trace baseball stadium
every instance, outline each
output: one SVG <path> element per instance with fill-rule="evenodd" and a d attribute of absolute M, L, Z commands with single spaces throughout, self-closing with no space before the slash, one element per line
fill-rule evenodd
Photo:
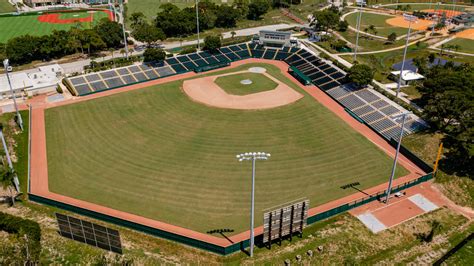
<path fill-rule="evenodd" d="M 308 224 L 318 221 L 383 197 L 391 171 L 397 138 L 400 133 L 400 121 L 395 115 L 404 112 L 403 108 L 372 89 L 356 87 L 346 80 L 346 73 L 330 62 L 319 57 L 304 46 L 286 45 L 276 48 L 251 42 L 222 47 L 214 52 L 200 52 L 169 58 L 159 63 L 135 65 L 66 78 L 63 82 L 76 98 L 60 102 L 34 105 L 31 111 L 31 145 L 29 189 L 29 199 L 221 254 L 228 254 L 249 246 L 248 228 L 252 163 L 239 162 L 235 155 L 247 152 L 264 152 L 272 154 L 270 159 L 256 163 L 255 205 L 257 242 L 263 231 L 263 214 L 266 210 L 300 199 L 309 199 Z M 394 192 L 431 179 L 431 168 L 403 148 L 395 173 Z M 411 113 L 404 125 L 403 134 L 410 134 L 426 126 L 421 119 Z M 357 190 L 345 185 L 359 183 Z M 212 234 L 219 231 L 229 234 Z"/>

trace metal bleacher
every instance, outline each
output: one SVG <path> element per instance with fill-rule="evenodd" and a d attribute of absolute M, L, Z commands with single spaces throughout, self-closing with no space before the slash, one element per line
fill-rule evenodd
<path fill-rule="evenodd" d="M 281 48 L 267 47 L 254 43 L 242 43 L 219 48 L 215 54 L 204 51 L 169 58 L 157 64 L 149 64 L 135 65 L 72 77 L 66 79 L 71 87 L 80 95 L 85 95 L 96 92 L 120 87 L 132 84 L 192 71 L 198 72 L 207 70 L 214 66 L 222 66 L 227 65 L 231 62 L 251 58 L 258 58 L 284 61 L 292 68 L 296 68 L 304 77 L 305 81 L 309 81 L 327 94 L 369 126 L 387 139 L 397 139 L 400 131 L 397 115 L 405 111 L 404 109 L 381 94 L 369 88 L 359 88 L 346 81 L 346 73 L 329 62 L 320 58 L 306 49 L 297 47 L 287 47 Z M 412 113 L 406 120 L 404 134 L 409 134 L 427 127 L 427 123 Z"/>
<path fill-rule="evenodd" d="M 406 110 L 377 92 L 369 88 L 358 88 L 352 84 L 345 84 L 325 91 L 325 92 L 342 105 L 383 136 L 388 139 L 398 139 L 400 132 L 400 118 L 398 115 L 406 111 Z M 419 130 L 427 127 L 427 124 L 421 119 L 414 114 L 410 114 L 406 121 L 404 128 L 404 135 L 407 135 Z"/>

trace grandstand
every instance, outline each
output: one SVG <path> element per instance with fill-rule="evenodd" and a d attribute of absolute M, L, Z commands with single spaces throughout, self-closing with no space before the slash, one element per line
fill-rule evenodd
<path fill-rule="evenodd" d="M 212 54 L 206 51 L 193 53 L 170 58 L 155 64 L 134 65 L 100 72 L 87 74 L 66 79 L 66 84 L 72 91 L 81 96 L 96 92 L 102 91 L 192 71 L 199 72 L 219 67 L 228 66 L 230 62 L 252 58 L 259 58 L 285 61 L 293 69 L 297 69 L 297 75 L 301 75 L 303 79 L 309 81 L 327 94 L 341 105 L 358 120 L 366 124 L 388 140 L 397 139 L 400 132 L 398 118 L 395 116 L 407 110 L 370 88 L 359 88 L 352 84 L 347 82 L 345 72 L 334 65 L 329 61 L 323 60 L 304 48 L 293 47 L 275 48 L 266 47 L 256 43 L 243 43 L 220 48 L 217 53 Z M 416 115 L 411 114 L 406 121 L 404 129 L 404 136 L 427 127 L 426 123 Z"/>

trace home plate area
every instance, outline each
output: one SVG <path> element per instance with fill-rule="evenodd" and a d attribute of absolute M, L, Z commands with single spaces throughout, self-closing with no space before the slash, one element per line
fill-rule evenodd
<path fill-rule="evenodd" d="M 403 194 L 397 194 L 403 198 L 391 200 L 393 202 L 388 205 L 381 203 L 376 204 L 370 209 L 362 213 L 356 211 L 351 213 L 355 216 L 368 228 L 374 233 L 377 233 L 386 229 L 397 225 L 423 214 L 437 209 L 439 207 L 419 193 L 405 198 Z"/>

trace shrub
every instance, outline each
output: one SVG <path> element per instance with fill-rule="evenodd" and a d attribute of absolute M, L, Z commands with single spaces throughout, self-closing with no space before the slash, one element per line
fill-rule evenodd
<path fill-rule="evenodd" d="M 61 94 L 63 93 L 63 91 L 60 85 L 58 84 L 56 88 L 56 91 Z"/>
<path fill-rule="evenodd" d="M 5 231 L 12 234 L 17 234 L 21 237 L 27 234 L 28 240 L 28 247 L 31 258 L 34 261 L 38 260 L 41 250 L 41 242 L 40 244 L 41 236 L 41 230 L 39 224 L 36 222 L 31 220 L 25 219 L 8 214 L 0 212 L 0 230 Z"/>
<path fill-rule="evenodd" d="M 198 50 L 194 47 L 187 47 L 189 48 L 185 48 L 180 51 L 179 54 L 182 55 L 196 52 Z"/>

